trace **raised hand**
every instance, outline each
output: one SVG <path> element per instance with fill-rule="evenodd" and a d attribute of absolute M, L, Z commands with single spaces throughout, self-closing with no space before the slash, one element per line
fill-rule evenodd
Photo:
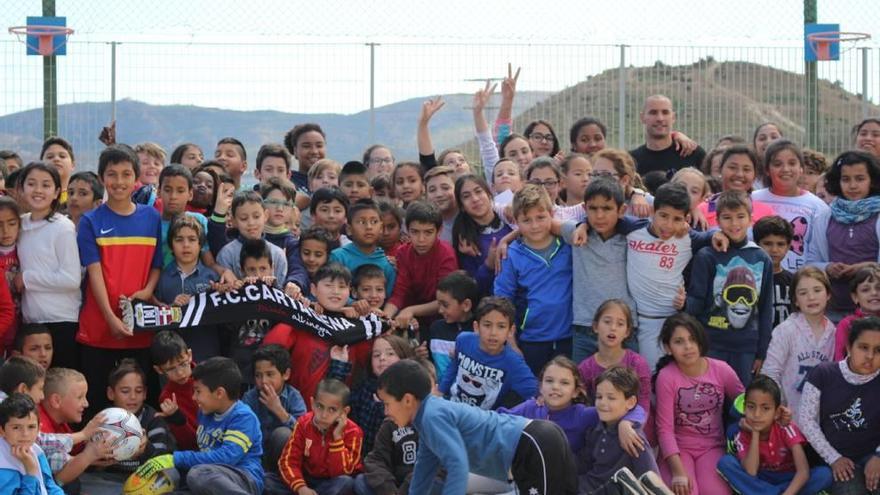
<path fill-rule="evenodd" d="M 516 86 L 521 69 L 521 67 L 517 68 L 515 74 L 512 70 L 512 64 L 508 62 L 508 75 L 502 82 L 501 88 L 502 94 L 502 98 L 506 100 L 512 101 L 516 92 Z"/>
<path fill-rule="evenodd" d="M 434 114 L 442 108 L 445 104 L 440 95 L 434 98 L 426 100 L 422 105 L 421 112 L 419 119 L 421 123 L 427 123 L 432 118 Z"/>
<path fill-rule="evenodd" d="M 487 79 L 486 83 L 484 88 L 476 92 L 473 99 L 474 112 L 483 112 L 482 111 L 488 103 L 497 86 L 497 83 L 491 85 L 491 80 Z"/>
<path fill-rule="evenodd" d="M 169 399 L 165 399 L 160 405 L 161 411 L 156 413 L 157 416 L 165 417 L 169 417 L 175 414 L 179 409 L 179 407 L 176 398 L 176 394 L 172 394 L 172 397 Z"/>
<path fill-rule="evenodd" d="M 349 350 L 348 345 L 343 346 L 335 345 L 330 349 L 330 355 L 331 359 L 343 362 L 349 362 Z"/>

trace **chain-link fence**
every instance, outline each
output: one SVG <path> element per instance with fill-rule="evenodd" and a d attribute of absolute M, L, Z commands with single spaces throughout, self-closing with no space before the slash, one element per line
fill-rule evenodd
<path fill-rule="evenodd" d="M 518 87 L 516 128 L 522 129 L 527 121 L 541 117 L 552 122 L 561 138 L 573 121 L 592 114 L 607 124 L 610 144 L 630 149 L 643 140 L 637 114 L 645 97 L 659 92 L 672 97 L 679 115 L 676 127 L 710 148 L 722 134 L 750 135 L 756 125 L 765 121 L 777 121 L 786 135 L 805 143 L 805 96 L 803 47 L 681 46 L 638 46 L 578 44 L 268 43 L 227 43 L 79 42 L 71 39 L 66 57 L 58 57 L 59 133 L 73 141 L 81 166 L 92 167 L 102 146 L 95 136 L 116 114 L 120 140 L 132 143 L 150 140 L 169 148 L 186 140 L 201 144 L 209 155 L 217 139 L 230 134 L 241 138 L 253 154 L 262 143 L 281 140 L 285 131 L 298 122 L 317 121 L 327 128 L 331 157 L 342 161 L 356 157 L 371 141 L 387 143 L 401 157 L 415 157 L 415 127 L 421 99 L 433 95 L 447 95 L 448 103 L 432 124 L 437 149 L 472 141 L 470 96 L 488 78 L 504 76 L 508 60 L 523 68 Z M 865 115 L 878 115 L 880 48 L 871 43 L 843 52 L 839 61 L 819 63 L 819 150 L 833 154 L 850 145 L 849 128 Z M 24 47 L 12 41 L 0 41 L 0 64 L 4 69 L 4 98 L 0 99 L 0 148 L 18 149 L 28 159 L 36 157 L 42 137 L 42 59 L 24 55 Z M 375 108 L 374 120 L 369 119 L 371 102 Z"/>

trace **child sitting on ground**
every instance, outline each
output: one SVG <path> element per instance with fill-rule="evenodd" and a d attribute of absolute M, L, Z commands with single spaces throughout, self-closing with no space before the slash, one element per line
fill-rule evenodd
<path fill-rule="evenodd" d="M 261 464 L 262 448 L 262 435 L 258 419 L 251 409 L 239 400 L 242 378 L 237 365 L 230 359 L 222 357 L 213 357 L 198 365 L 192 372 L 193 384 L 193 396 L 199 406 L 198 423 L 198 451 L 188 451 L 180 450 L 152 458 L 141 466 L 135 473 L 138 477 L 147 478 L 158 472 L 174 468 L 186 472 L 186 485 L 193 495 L 224 494 L 235 493 L 253 495 L 259 495 L 263 492 L 264 472 Z"/>
<path fill-rule="evenodd" d="M 63 491 L 55 482 L 45 455 L 35 443 L 39 433 L 39 416 L 34 400 L 26 394 L 16 393 L 0 403 L 0 493 L 23 494 L 63 495 Z"/>
<path fill-rule="evenodd" d="M 159 396 L 161 412 L 157 414 L 168 421 L 178 447 L 182 449 L 192 449 L 196 447 L 197 405 L 193 398 L 192 353 L 180 335 L 172 331 L 161 331 L 154 336 L 150 351 L 154 370 L 160 375 L 165 376 L 166 382 Z"/>

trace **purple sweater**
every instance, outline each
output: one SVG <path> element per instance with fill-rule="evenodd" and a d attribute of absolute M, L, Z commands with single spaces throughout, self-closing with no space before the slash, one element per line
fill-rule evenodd
<path fill-rule="evenodd" d="M 551 411 L 545 406 L 538 405 L 535 399 L 530 399 L 512 408 L 499 408 L 497 412 L 521 416 L 531 419 L 539 419 L 552 421 L 558 425 L 564 430 L 573 452 L 577 455 L 585 445 L 586 432 L 600 424 L 599 416 L 595 408 L 579 404 L 574 404 L 564 409 L 557 411 Z M 638 426 L 644 425 L 647 418 L 645 410 L 638 405 L 626 414 L 623 419 L 631 422 Z"/>
<path fill-rule="evenodd" d="M 480 256 L 468 256 L 457 253 L 459 263 L 459 267 L 476 279 L 482 296 L 491 295 L 493 292 L 494 280 L 495 276 L 494 269 L 486 266 L 485 261 L 492 243 L 493 239 L 497 242 L 513 230 L 507 224 L 502 221 L 499 229 L 493 231 L 491 227 L 487 227 L 478 237 L 478 243 Z"/>
<path fill-rule="evenodd" d="M 640 386 L 638 404 L 646 411 L 650 411 L 651 388 L 651 372 L 646 360 L 640 355 L 632 350 L 626 349 L 622 360 L 616 364 L 634 370 L 639 378 Z M 596 385 L 595 381 L 598 377 L 606 368 L 602 367 L 596 360 L 595 355 L 585 358 L 577 367 L 583 380 L 585 389 L 591 401 L 595 399 L 595 395 Z"/>

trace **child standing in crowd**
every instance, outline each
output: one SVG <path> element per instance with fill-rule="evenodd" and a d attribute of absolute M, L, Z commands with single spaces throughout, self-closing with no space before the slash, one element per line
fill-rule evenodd
<path fill-rule="evenodd" d="M 850 294 L 856 305 L 855 313 L 844 318 L 837 326 L 835 337 L 835 343 L 834 362 L 845 358 L 850 327 L 855 320 L 866 316 L 880 316 L 880 265 L 873 264 L 857 271 L 850 284 Z"/>
<path fill-rule="evenodd" d="M 103 186 L 94 172 L 88 171 L 74 173 L 71 177 L 67 191 L 68 200 L 67 205 L 67 214 L 75 226 L 78 226 L 79 220 L 85 213 L 98 207 L 103 201 L 105 191 Z"/>
<path fill-rule="evenodd" d="M 546 192 L 539 186 L 529 184 L 514 196 L 513 211 L 522 237 L 511 244 L 508 257 L 502 261 L 501 270 L 494 283 L 495 295 L 512 299 L 519 308 L 517 318 L 519 330 L 517 341 L 525 359 L 533 373 L 537 374 L 554 355 L 571 355 L 572 281 L 571 247 L 550 232 L 553 206 Z"/>
<path fill-rule="evenodd" d="M 258 152 L 255 165 L 254 177 L 259 180 L 259 185 L 255 186 L 255 190 L 262 192 L 262 188 L 270 179 L 274 178 L 282 180 L 289 180 L 290 176 L 290 155 L 284 147 L 279 144 L 273 143 L 269 143 L 261 146 Z"/>
<path fill-rule="evenodd" d="M 749 383 L 752 374 L 758 371 L 765 357 L 772 329 L 773 305 L 773 265 L 768 255 L 746 237 L 751 223 L 751 203 L 747 194 L 740 191 L 725 191 L 720 194 L 716 202 L 717 218 L 721 231 L 729 240 L 728 249 L 722 253 L 709 246 L 700 250 L 694 259 L 687 299 L 687 312 L 697 317 L 707 330 L 710 343 L 709 356 L 726 362 L 731 365 L 742 383 Z"/>
<path fill-rule="evenodd" d="M 792 284 L 792 289 L 796 311 L 774 330 L 761 372 L 774 380 L 782 390 L 784 401 L 792 411 L 792 415 L 796 418 L 799 409 L 802 389 L 809 371 L 821 363 L 831 361 L 834 356 L 835 326 L 825 315 L 831 292 L 831 287 L 827 276 L 820 270 L 815 267 L 805 267 L 795 275 Z"/>
<path fill-rule="evenodd" d="M 377 201 L 379 208 L 382 221 L 382 232 L 380 238 L 379 244 L 382 248 L 389 259 L 396 259 L 397 254 L 401 247 L 405 244 L 401 238 L 401 232 L 404 221 L 405 211 L 390 200 L 381 199 Z"/>
<path fill-rule="evenodd" d="M 436 320 L 427 329 L 420 329 L 419 336 L 421 344 L 415 351 L 421 357 L 429 357 L 433 363 L 437 376 L 443 377 L 454 355 L 455 342 L 459 333 L 473 330 L 473 313 L 480 299 L 479 289 L 475 280 L 464 271 L 458 270 L 441 279 L 437 286 L 436 297 L 438 304 L 438 312 L 441 318 Z"/>
<path fill-rule="evenodd" d="M 715 469 L 724 452 L 724 427 L 722 420 L 725 399 L 732 400 L 745 390 L 733 369 L 726 363 L 706 356 L 708 350 L 708 339 L 702 325 L 693 317 L 685 313 L 679 313 L 665 319 L 659 338 L 666 354 L 657 364 L 654 389 L 657 398 L 656 413 L 656 425 L 661 455 L 660 469 L 664 480 L 677 493 L 689 493 L 693 495 L 717 495 L 729 494 L 730 490 Z"/>
<path fill-rule="evenodd" d="M 624 301 L 617 299 L 609 299 L 601 304 L 596 311 L 592 327 L 597 335 L 598 351 L 578 364 L 578 371 L 589 401 L 594 401 L 596 396 L 597 377 L 613 366 L 622 366 L 633 370 L 640 381 L 638 403 L 646 413 L 650 411 L 651 400 L 651 372 L 644 358 L 630 349 L 624 349 L 624 342 L 633 337 L 634 330 L 632 313 Z"/>
<path fill-rule="evenodd" d="M 350 161 L 343 166 L 339 175 L 339 187 L 347 197 L 351 205 L 361 199 L 372 199 L 373 193 L 369 180 L 367 168 L 363 163 L 356 161 Z"/>
<path fill-rule="evenodd" d="M 240 259 L 243 243 L 247 240 L 264 240 L 264 229 L 266 221 L 267 213 L 259 194 L 251 191 L 237 193 L 231 205 L 232 224 L 238 231 L 239 236 L 225 245 L 216 258 L 218 264 L 232 271 L 239 280 L 245 277 Z M 276 284 L 280 287 L 284 287 L 288 273 L 287 259 L 283 250 L 274 244 L 267 243 L 273 269 L 271 273 L 275 278 Z"/>
<path fill-rule="evenodd" d="M 421 165 L 415 162 L 401 162 L 396 165 L 392 174 L 393 191 L 396 198 L 402 202 L 404 208 L 412 202 L 421 198 L 424 194 L 424 183 L 423 178 L 425 174 L 424 170 Z"/>
<path fill-rule="evenodd" d="M 752 192 L 752 199 L 769 204 L 777 214 L 791 223 L 795 234 L 790 249 L 782 263 L 784 269 L 794 272 L 801 268 L 806 262 L 806 250 L 815 234 L 817 220 L 828 213 L 829 208 L 824 202 L 811 193 L 800 189 L 798 182 L 803 172 L 803 158 L 799 147 L 790 141 L 782 138 L 771 143 L 767 148 L 764 162 L 767 173 L 764 182 L 767 188 Z"/>
<path fill-rule="evenodd" d="M 312 225 L 326 229 L 331 235 L 333 240 L 331 251 L 352 242 L 343 233 L 348 214 L 349 204 L 347 198 L 338 187 L 324 187 L 313 192 L 309 206 L 312 221 Z"/>
<path fill-rule="evenodd" d="M 386 286 L 386 281 L 384 272 L 378 266 L 369 264 L 359 266 L 353 273 L 352 280 L 352 296 L 357 301 L 362 301 L 370 311 L 381 312 L 385 302 Z"/>
<path fill-rule="evenodd" d="M 814 225 L 814 233 L 807 247 L 807 263 L 816 265 L 828 274 L 832 283 L 832 310 L 836 321 L 854 310 L 854 303 L 849 294 L 849 282 L 858 270 L 880 260 L 880 165 L 872 154 L 860 151 L 847 151 L 837 157 L 826 176 L 826 187 L 831 194 L 837 196 L 828 209 L 822 211 Z"/>
<path fill-rule="evenodd" d="M 266 218 L 263 234 L 264 239 L 283 250 L 287 261 L 287 274 L 283 285 L 288 294 L 294 296 L 303 290 L 308 285 L 307 274 L 300 261 L 298 254 L 299 246 L 298 240 L 290 226 L 293 218 L 297 216 L 298 212 L 295 206 L 296 193 L 293 184 L 284 178 L 270 177 L 260 185 L 260 192 L 266 212 Z"/>
<path fill-rule="evenodd" d="M 299 254 L 301 263 L 306 271 L 309 282 L 303 291 L 306 295 L 310 295 L 309 285 L 314 282 L 313 278 L 318 270 L 328 262 L 330 251 L 330 246 L 333 242 L 330 233 L 321 227 L 313 227 L 304 230 L 300 237 L 299 244 Z"/>
<path fill-rule="evenodd" d="M 587 156 L 579 153 L 571 153 L 560 163 L 560 169 L 562 176 L 562 190 L 560 194 L 561 205 L 568 206 L 574 206 L 579 205 L 584 202 L 584 193 L 590 182 L 590 174 L 592 171 L 592 165 Z"/>
<path fill-rule="evenodd" d="M 80 344 L 80 363 L 90 363 L 84 370 L 90 385 L 89 402 L 92 414 L 106 405 L 106 381 L 117 360 L 126 357 L 133 357 L 145 370 L 150 367 L 149 347 L 152 336 L 148 333 L 136 335 L 123 323 L 118 305 L 120 298 L 149 300 L 152 296 L 162 268 L 161 237 L 161 216 L 154 208 L 132 203 L 131 193 L 140 170 L 136 155 L 125 145 L 113 145 L 101 152 L 98 166 L 99 174 L 108 192 L 108 199 L 104 204 L 84 215 L 80 221 L 77 238 L 80 262 L 86 269 L 89 283 L 86 287 L 84 304 L 80 314 L 77 340 Z M 147 390 L 158 390 L 158 382 L 151 375 Z"/>
<path fill-rule="evenodd" d="M 396 317 L 399 327 L 406 327 L 414 319 L 418 319 L 420 328 L 427 328 L 432 320 L 436 318 L 439 304 L 436 298 L 436 289 L 440 280 L 458 268 L 455 254 L 451 246 L 439 238 L 442 231 L 442 218 L 439 211 L 429 203 L 422 201 L 415 201 L 408 206 L 406 212 L 406 225 L 410 240 L 408 244 L 403 246 L 397 253 L 397 277 L 391 296 L 385 306 L 385 313 L 390 317 Z"/>
<path fill-rule="evenodd" d="M 226 137 L 219 140 L 216 147 L 214 155 L 215 159 L 224 167 L 226 173 L 233 179 L 236 191 L 242 190 L 241 179 L 247 168 L 247 161 L 246 150 L 243 144 L 237 139 L 233 137 Z"/>
<path fill-rule="evenodd" d="M 347 210 L 348 230 L 351 239 L 351 243 L 333 250 L 330 255 L 330 261 L 339 263 L 346 267 L 350 272 L 365 264 L 372 264 L 382 268 L 386 279 L 386 297 L 390 296 L 395 284 L 396 273 L 381 247 L 378 246 L 382 223 L 379 208 L 371 199 L 362 199 L 351 205 Z"/>
<path fill-rule="evenodd" d="M 453 225 L 458 212 L 456 205 L 454 190 L 456 174 L 455 170 L 451 167 L 441 165 L 430 170 L 425 174 L 426 194 L 426 200 L 437 209 L 442 219 L 442 226 L 439 230 L 440 239 L 451 245 Z"/>
<path fill-rule="evenodd" d="M 786 320 L 791 312 L 792 301 L 791 296 L 791 287 L 794 274 L 783 268 L 781 264 L 789 250 L 794 234 L 790 223 L 775 214 L 759 219 L 753 226 L 753 237 L 756 243 L 767 253 L 773 264 L 773 305 L 774 309 L 773 324 L 773 329 Z"/>
<path fill-rule="evenodd" d="M 465 403 L 486 410 L 495 409 L 501 406 L 511 406 L 535 395 L 537 391 L 537 382 L 523 358 L 508 342 L 513 342 L 515 310 L 510 301 L 504 298 L 491 296 L 483 299 L 475 311 L 474 332 L 461 332 L 456 339 L 452 360 L 438 384 L 439 391 L 453 401 Z"/>
<path fill-rule="evenodd" d="M 25 167 L 20 174 L 22 196 L 30 211 L 21 217 L 21 234 L 18 242 L 21 271 L 13 281 L 17 291 L 22 294 L 22 315 L 25 323 L 43 323 L 52 330 L 54 342 L 59 345 L 54 359 L 57 366 L 79 369 L 79 359 L 76 338 L 81 300 L 80 284 L 81 280 L 80 261 L 77 249 L 76 228 L 72 222 L 58 212 L 60 205 L 61 182 L 57 170 L 40 162 L 34 162 Z M 11 297 L 0 287 L 0 327 L 8 327 L 12 322 L 14 312 Z"/>
<path fill-rule="evenodd" d="M 458 257 L 459 266 L 477 280 L 482 296 L 492 295 L 498 242 L 511 232 L 510 228 L 495 211 L 491 191 L 485 180 L 469 173 L 456 179 L 455 194 L 459 212 L 453 227 L 453 246 Z M 463 243 L 476 247 L 476 253 L 463 254 Z"/>

